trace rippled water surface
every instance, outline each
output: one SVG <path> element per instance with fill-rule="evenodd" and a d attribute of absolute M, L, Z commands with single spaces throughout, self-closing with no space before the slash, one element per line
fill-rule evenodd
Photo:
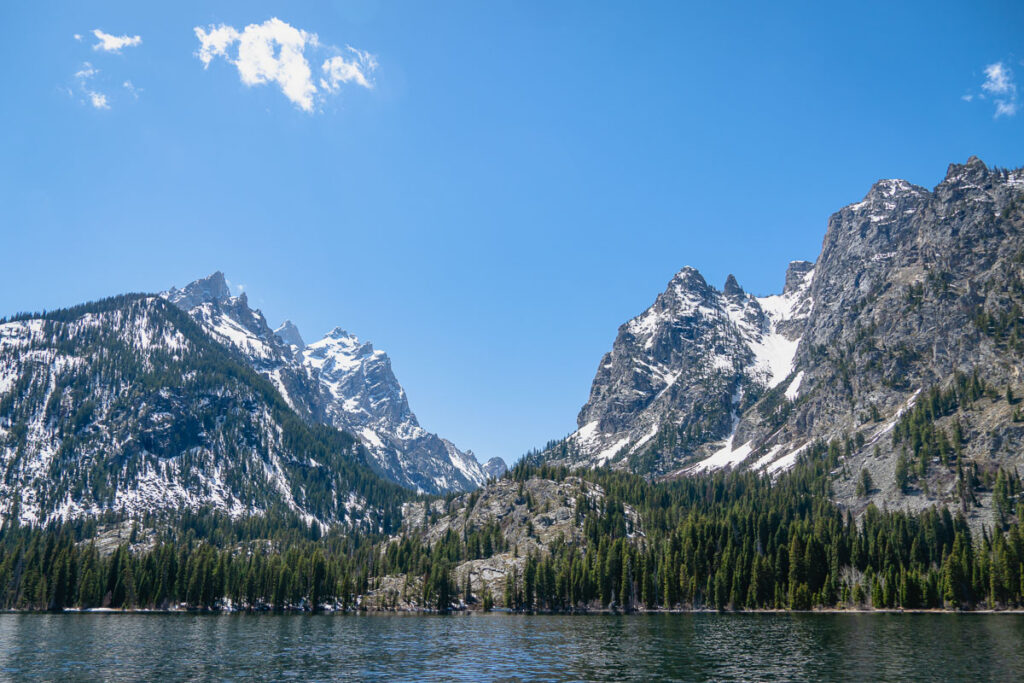
<path fill-rule="evenodd" d="M 0 614 L 0 678 L 49 680 L 292 679 L 345 680 L 904 680 L 1024 680 L 1024 615 L 893 614 L 678 614 L 615 616 L 518 616 L 502 614 L 461 616 L 211 615 L 83 614 L 49 615 Z"/>

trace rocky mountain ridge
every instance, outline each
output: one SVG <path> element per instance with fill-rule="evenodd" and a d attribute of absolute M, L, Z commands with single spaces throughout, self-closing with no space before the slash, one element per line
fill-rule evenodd
<path fill-rule="evenodd" d="M 273 386 L 173 305 L 156 296 L 129 295 L 39 315 L 24 315 L 0 324 L 0 519 L 32 524 L 112 515 L 139 518 L 210 509 L 236 517 L 260 513 L 293 514 L 306 521 L 378 531 L 390 528 L 408 491 L 383 481 L 368 467 L 368 456 L 356 440 L 338 430 L 305 422 L 284 402 Z"/>
<path fill-rule="evenodd" d="M 163 296 L 196 319 L 213 337 L 237 350 L 262 374 L 272 381 L 290 406 L 307 419 L 339 428 L 357 436 L 371 455 L 373 465 L 384 477 L 413 489 L 429 493 L 468 490 L 481 485 L 488 477 L 472 453 L 459 450 L 453 443 L 423 429 L 409 406 L 405 391 L 393 373 L 388 355 L 338 327 L 321 339 L 306 345 L 296 326 L 289 321 L 272 331 L 261 312 L 250 309 L 245 293 L 232 297 L 223 274 L 219 272 L 183 287 L 165 292 Z"/>
<path fill-rule="evenodd" d="M 649 309 L 621 327 L 611 351 L 600 361 L 589 399 L 578 417 L 578 430 L 534 459 L 577 467 L 612 466 L 652 476 L 681 476 L 728 467 L 777 473 L 790 469 L 810 444 L 819 441 L 839 443 L 846 457 L 832 489 L 837 500 L 860 510 L 870 502 L 919 508 L 934 504 L 957 505 L 991 519 L 991 486 L 998 470 L 1022 465 L 1023 418 L 1012 397 L 1020 395 L 1024 298 L 1024 170 L 991 169 L 974 156 L 964 164 L 951 164 L 944 179 L 931 191 L 903 180 L 881 180 L 863 198 L 831 216 L 818 261 L 791 263 L 782 295 L 758 298 L 746 294 L 731 275 L 721 292 L 707 284 L 696 270 L 683 268 Z"/>
<path fill-rule="evenodd" d="M 814 265 L 800 261 L 790 264 L 783 294 L 759 298 L 745 292 L 731 274 L 721 292 L 708 284 L 697 270 L 688 266 L 676 274 L 651 307 L 619 328 L 612 350 L 601 361 L 588 399 L 577 419 L 579 427 L 551 456 L 555 463 L 576 466 L 610 465 L 663 474 L 680 464 L 671 451 L 707 452 L 699 448 L 722 439 L 730 440 L 741 413 L 765 391 L 775 387 L 790 375 L 793 359 L 812 302 L 808 292 Z M 710 456 L 703 466 L 716 466 L 719 456 Z"/>

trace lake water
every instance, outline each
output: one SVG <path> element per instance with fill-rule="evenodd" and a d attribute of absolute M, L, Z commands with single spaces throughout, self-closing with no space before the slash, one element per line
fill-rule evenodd
<path fill-rule="evenodd" d="M 881 680 L 1024 680 L 1024 616 L 1007 614 L 671 614 L 618 616 L 420 615 L 293 615 L 1 614 L 0 619 L 0 679 L 70 680 L 281 679 L 356 680 Z"/>

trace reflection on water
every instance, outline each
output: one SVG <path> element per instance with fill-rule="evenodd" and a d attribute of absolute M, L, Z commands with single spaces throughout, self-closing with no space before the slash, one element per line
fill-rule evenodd
<path fill-rule="evenodd" d="M 1024 679 L 1024 616 L 1004 614 L 671 614 L 620 616 L 523 616 L 499 614 L 462 616 L 384 615 L 150 615 L 94 614 L 32 615 L 0 614 L 0 678 L 51 680 L 249 679 L 392 680 L 793 680 Z"/>

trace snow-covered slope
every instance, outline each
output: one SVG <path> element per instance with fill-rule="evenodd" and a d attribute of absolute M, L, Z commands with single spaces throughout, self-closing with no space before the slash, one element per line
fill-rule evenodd
<path fill-rule="evenodd" d="M 706 457 L 705 467 L 730 462 L 740 455 L 731 446 L 741 410 L 790 375 L 803 324 L 812 305 L 808 293 L 814 266 L 806 262 L 794 262 L 790 267 L 782 294 L 759 298 L 746 293 L 730 274 L 722 292 L 709 285 L 695 268 L 686 267 L 677 274 L 650 308 L 621 327 L 611 352 L 602 359 L 587 402 L 578 418 L 579 429 L 542 458 L 577 466 L 612 465 L 646 473 L 667 473 L 683 462 Z"/>
<path fill-rule="evenodd" d="M 471 452 L 463 452 L 448 441 L 424 430 L 411 410 L 404 390 L 393 373 L 388 355 L 339 328 L 307 346 L 295 325 L 288 321 L 276 330 L 271 330 L 261 312 L 249 308 L 245 293 L 233 298 L 222 273 L 218 273 L 162 295 L 186 311 L 216 339 L 240 352 L 258 372 L 270 379 L 293 408 L 307 419 L 345 430 L 359 438 L 372 457 L 374 466 L 387 478 L 418 491 L 436 493 L 477 488 L 488 478 Z"/>
<path fill-rule="evenodd" d="M 337 430 L 310 426 L 285 405 L 269 383 L 205 333 L 191 319 L 157 296 L 126 296 L 0 324 L 0 519 L 15 518 L 26 524 L 112 513 L 134 516 L 211 508 L 235 515 L 272 511 L 291 511 L 308 520 L 356 525 L 378 530 L 386 526 L 404 492 L 380 480 L 367 465 L 358 442 Z"/>
<path fill-rule="evenodd" d="M 388 355 L 340 328 L 336 328 L 321 339 L 306 346 L 302 352 L 302 362 L 318 380 L 328 398 L 323 404 L 326 422 L 357 435 L 374 456 L 383 473 L 395 481 L 422 491 L 439 492 L 473 489 L 483 484 L 488 478 L 471 452 L 463 452 L 449 441 L 423 429 L 409 406 L 405 391 L 393 373 Z"/>

